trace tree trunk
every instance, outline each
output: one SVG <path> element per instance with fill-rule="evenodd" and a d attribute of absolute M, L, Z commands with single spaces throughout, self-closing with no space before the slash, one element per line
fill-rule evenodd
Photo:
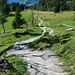
<path fill-rule="evenodd" d="M 2 25 L 4 32 L 5 35 L 5 28 L 3 23 Z"/>
<path fill-rule="evenodd" d="M 31 23 L 33 27 L 34 25 L 34 13 L 32 9 L 31 11 Z"/>

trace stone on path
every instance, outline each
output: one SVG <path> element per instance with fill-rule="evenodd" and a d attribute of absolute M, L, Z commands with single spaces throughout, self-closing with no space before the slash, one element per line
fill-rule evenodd
<path fill-rule="evenodd" d="M 69 29 L 66 29 L 66 31 L 73 31 L 75 29 L 71 28 L 67 28 Z"/>

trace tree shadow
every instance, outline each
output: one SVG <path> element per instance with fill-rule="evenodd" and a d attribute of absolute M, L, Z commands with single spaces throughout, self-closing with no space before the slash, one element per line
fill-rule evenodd
<path fill-rule="evenodd" d="M 55 43 L 59 43 L 60 41 L 58 37 L 56 37 L 48 36 L 50 37 L 46 36 L 45 37 L 41 37 L 41 38 L 35 41 L 28 44 L 28 45 L 30 48 L 39 49 L 40 47 L 40 50 L 45 50 L 45 48 L 49 48 L 53 46 Z M 39 45 L 41 41 L 42 45 L 44 43 L 47 45 L 43 45 L 41 48 Z"/>
<path fill-rule="evenodd" d="M 59 36 L 60 42 L 61 45 L 66 43 L 72 39 L 70 37 L 73 35 L 69 33 L 61 36 Z"/>
<path fill-rule="evenodd" d="M 9 14 L 9 16 L 15 16 L 15 14 Z"/>
<path fill-rule="evenodd" d="M 51 36 L 47 38 L 46 37 L 40 38 L 41 39 L 36 42 L 37 43 L 38 43 L 42 41 L 44 43 L 50 44 L 51 47 L 54 43 L 56 43 L 60 42 L 58 37 L 53 37 Z"/>
<path fill-rule="evenodd" d="M 0 52 L 0 56 L 1 56 L 13 46 L 12 44 L 11 46 L 10 46 L 6 49 L 4 51 Z"/>
<path fill-rule="evenodd" d="M 22 35 L 26 35 L 37 36 L 42 35 L 40 33 L 36 33 L 28 32 L 24 31 L 26 32 L 20 33 L 18 32 L 14 33 L 14 35 L 16 38 L 20 38 Z"/>
<path fill-rule="evenodd" d="M 37 40 L 28 44 L 29 47 L 31 48 L 43 50 L 46 48 L 50 48 L 51 47 L 55 44 L 57 43 L 61 44 L 61 45 L 66 43 L 72 39 L 69 37 L 73 35 L 69 34 L 66 34 L 64 35 L 55 37 L 53 36 L 44 36 Z M 39 44 L 41 43 L 43 44 L 42 47 L 41 48 Z M 47 44 L 45 45 L 43 43 Z"/>
<path fill-rule="evenodd" d="M 73 35 L 69 33 L 61 36 L 59 36 L 65 39 L 70 37 L 71 36 Z"/>

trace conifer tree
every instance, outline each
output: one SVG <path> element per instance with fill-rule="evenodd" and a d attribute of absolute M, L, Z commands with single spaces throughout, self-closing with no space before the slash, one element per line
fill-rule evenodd
<path fill-rule="evenodd" d="M 4 24 L 6 21 L 6 12 L 7 11 L 3 12 L 4 11 L 6 6 L 5 7 L 6 3 L 7 0 L 0 0 L 0 24 L 1 24 L 5 34 L 5 29 Z"/>
<path fill-rule="evenodd" d="M 32 8 L 31 13 L 31 23 L 33 27 L 34 25 L 34 12 Z"/>
<path fill-rule="evenodd" d="M 60 12 L 60 7 L 59 2 L 57 2 L 55 7 L 54 12 L 56 13 Z"/>
<path fill-rule="evenodd" d="M 22 17 L 21 12 L 19 7 L 17 7 L 15 17 L 14 21 L 13 19 L 12 27 L 15 29 L 21 28 L 21 24 L 22 25 L 25 23 L 27 23 L 24 18 L 23 20 L 21 17 Z"/>
<path fill-rule="evenodd" d="M 4 23 L 6 22 L 6 18 L 3 14 L 2 15 L 0 11 L 0 23 L 2 26 L 4 32 L 5 34 L 5 30 Z"/>

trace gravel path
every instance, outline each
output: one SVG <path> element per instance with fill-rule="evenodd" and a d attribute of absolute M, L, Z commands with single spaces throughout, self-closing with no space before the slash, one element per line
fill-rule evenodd
<path fill-rule="evenodd" d="M 47 27 L 41 27 L 44 31 L 42 35 L 38 37 L 29 39 L 24 41 L 18 42 L 7 52 L 8 54 L 9 55 L 14 54 L 22 58 L 29 63 L 27 67 L 30 74 L 31 75 L 68 75 L 68 73 L 62 73 L 62 67 L 61 69 L 62 64 L 57 62 L 59 61 L 57 57 L 56 59 L 56 56 L 53 52 L 48 49 L 46 49 L 43 51 L 39 51 L 32 49 L 27 46 L 27 43 L 31 42 L 37 39 L 38 39 L 43 36 L 46 31 L 45 28 Z M 43 23 L 41 19 L 38 19 L 42 22 L 41 23 L 39 23 L 40 26 L 41 24 L 42 23 Z M 51 33 L 54 31 L 51 29 L 50 33 Z"/>

